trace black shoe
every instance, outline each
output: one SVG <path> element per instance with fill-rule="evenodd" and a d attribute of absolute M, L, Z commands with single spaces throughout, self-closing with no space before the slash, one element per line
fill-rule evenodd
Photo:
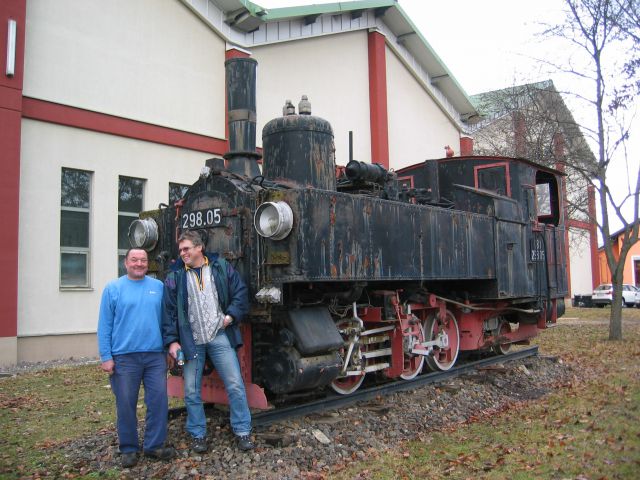
<path fill-rule="evenodd" d="M 205 438 L 199 438 L 193 437 L 192 440 L 191 448 L 194 452 L 199 453 L 206 453 L 208 449 L 208 446 Z"/>
<path fill-rule="evenodd" d="M 154 450 L 150 450 L 144 451 L 144 456 L 157 460 L 170 460 L 176 456 L 176 452 L 174 448 L 170 447 L 161 447 Z"/>
<path fill-rule="evenodd" d="M 252 441 L 249 435 L 241 435 L 237 436 L 237 440 L 238 446 L 240 450 L 247 451 L 251 450 L 255 448 L 255 444 Z"/>
<path fill-rule="evenodd" d="M 129 468 L 133 467 L 137 464 L 138 460 L 137 453 L 135 452 L 127 452 L 121 454 L 121 464 L 123 468 Z"/>

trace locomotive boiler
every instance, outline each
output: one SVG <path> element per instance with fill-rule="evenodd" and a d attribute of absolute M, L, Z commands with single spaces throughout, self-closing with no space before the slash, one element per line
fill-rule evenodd
<path fill-rule="evenodd" d="M 336 167 L 331 124 L 311 114 L 310 102 L 304 96 L 297 109 L 287 100 L 281 116 L 264 125 L 261 168 L 255 146 L 255 61 L 246 57 L 226 61 L 230 151 L 221 159 L 208 160 L 198 179 L 177 203 L 141 214 L 130 228 L 130 244 L 149 251 L 150 271 L 161 278 L 178 256 L 176 239 L 184 229 L 199 231 L 208 251 L 221 253 L 241 274 L 249 288 L 251 309 L 242 329 L 245 344 L 238 353 L 251 407 L 266 408 L 272 399 L 298 392 L 316 391 L 330 387 L 341 395 L 355 392 L 366 378 L 412 380 L 424 370 L 447 370 L 453 367 L 461 353 L 479 351 L 507 352 L 512 344 L 525 343 L 563 314 L 567 290 L 562 173 L 523 159 L 475 156 L 429 160 L 392 172 L 379 165 L 350 160 L 345 167 Z M 203 400 L 226 403 L 225 391 L 214 370 L 203 379 Z M 180 396 L 183 390 L 180 375 L 169 378 L 169 393 Z"/>

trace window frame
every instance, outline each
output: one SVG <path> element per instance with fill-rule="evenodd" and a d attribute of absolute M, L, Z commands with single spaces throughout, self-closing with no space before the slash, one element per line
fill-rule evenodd
<path fill-rule="evenodd" d="M 89 187 L 87 202 L 89 207 L 71 207 L 62 205 L 62 185 L 60 192 L 60 204 L 59 233 L 62 234 L 62 212 L 66 211 L 87 213 L 87 247 L 71 246 L 64 246 L 59 239 L 59 290 L 92 290 L 92 259 L 91 255 L 92 233 L 92 205 L 93 183 L 93 172 L 75 168 L 65 167 L 61 167 L 60 183 L 62 184 L 63 176 L 65 171 L 73 171 L 87 174 Z M 81 255 L 85 257 L 85 280 L 84 284 L 63 284 L 63 275 L 62 258 L 64 254 Z"/>

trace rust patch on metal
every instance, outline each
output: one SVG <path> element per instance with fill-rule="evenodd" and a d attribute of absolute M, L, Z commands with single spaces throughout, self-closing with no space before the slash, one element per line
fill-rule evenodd
<path fill-rule="evenodd" d="M 337 271 L 336 265 L 332 264 L 331 265 L 331 276 L 335 278 L 336 277 L 338 276 Z"/>
<path fill-rule="evenodd" d="M 288 251 L 280 252 L 275 252 L 271 251 L 267 253 L 267 264 L 276 265 L 285 265 L 290 263 L 290 255 Z"/>

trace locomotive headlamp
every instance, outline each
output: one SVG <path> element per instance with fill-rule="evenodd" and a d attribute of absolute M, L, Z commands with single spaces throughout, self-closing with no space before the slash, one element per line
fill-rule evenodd
<path fill-rule="evenodd" d="M 285 202 L 280 201 L 276 202 L 266 202 L 260 205 L 255 212 L 254 221 L 254 225 L 258 234 L 263 237 L 275 240 L 279 240 L 283 239 L 291 232 L 293 224 L 293 213 L 291 207 Z"/>
<path fill-rule="evenodd" d="M 149 251 L 154 248 L 158 240 L 158 227 L 155 221 L 149 217 L 145 219 L 139 219 L 132 222 L 129 228 L 128 234 L 129 242 L 133 248 L 140 248 Z"/>

